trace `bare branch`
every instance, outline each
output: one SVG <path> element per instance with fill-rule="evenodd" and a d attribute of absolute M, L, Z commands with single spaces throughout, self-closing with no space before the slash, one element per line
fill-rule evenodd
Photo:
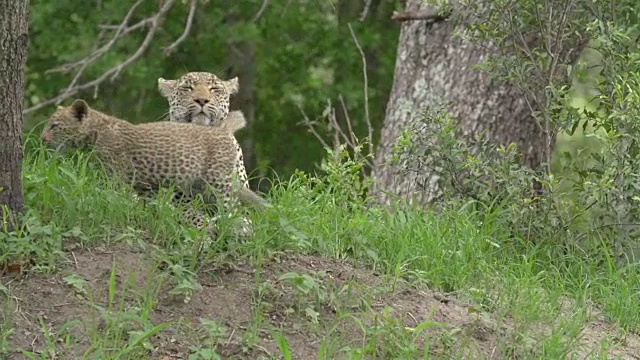
<path fill-rule="evenodd" d="M 373 145 L 373 128 L 370 120 L 369 109 L 368 83 L 367 66 L 366 57 L 364 51 L 359 43 L 351 24 L 347 24 L 352 38 L 361 56 L 363 76 L 364 85 L 363 83 L 364 95 L 365 119 L 368 131 L 369 153 L 373 155 L 374 154 Z"/>
<path fill-rule="evenodd" d="M 352 146 L 356 145 L 357 140 L 355 137 L 355 133 L 353 130 L 352 122 L 347 110 L 346 104 L 344 100 L 344 97 L 340 93 L 339 98 L 343 112 L 344 117 L 347 124 L 347 128 L 349 133 L 350 140 L 350 144 L 354 144 Z M 337 125 L 337 118 L 335 122 Z"/>
<path fill-rule="evenodd" d="M 139 29 L 144 27 L 148 25 L 150 18 L 145 18 L 137 23 L 128 27 L 125 31 L 123 31 L 122 35 L 128 34 L 128 33 Z M 99 25 L 100 30 L 117 30 L 120 26 L 118 25 Z"/>
<path fill-rule="evenodd" d="M 267 7 L 269 2 L 269 0 L 263 0 L 262 4 L 260 8 L 253 18 L 253 22 L 254 22 L 258 21 L 263 14 Z"/>
<path fill-rule="evenodd" d="M 170 55 L 173 50 L 183 42 L 186 40 L 192 27 L 193 23 L 194 16 L 197 8 L 197 0 L 190 0 L 188 17 L 185 26 L 184 30 L 180 37 L 176 39 L 173 43 L 163 49 L 166 56 Z"/>
<path fill-rule="evenodd" d="M 439 22 L 444 20 L 448 17 L 438 13 L 437 9 L 431 9 L 426 11 L 416 12 L 400 12 L 394 11 L 391 18 L 392 20 L 400 22 L 406 21 L 425 20 L 431 23 Z"/>
<path fill-rule="evenodd" d="M 364 8 L 359 19 L 359 21 L 363 22 L 366 18 L 367 17 L 370 10 L 372 4 L 372 0 L 365 0 Z"/>
<path fill-rule="evenodd" d="M 304 119 L 302 123 L 306 125 L 311 133 L 318 139 L 322 145 L 322 146 L 326 148 L 330 148 L 323 138 L 316 130 L 315 128 L 316 122 L 310 120 L 309 118 L 304 111 L 304 110 L 299 103 L 298 105 L 297 105 Z"/>
<path fill-rule="evenodd" d="M 335 111 L 332 106 L 330 101 L 328 101 L 328 108 L 332 110 L 329 112 L 327 117 L 328 123 L 330 127 L 333 131 L 338 144 L 340 143 L 339 139 L 342 138 L 344 141 L 350 148 L 355 149 L 357 144 L 351 140 L 346 134 L 338 122 L 335 115 Z M 346 110 L 346 106 L 343 107 L 345 117 L 345 121 L 347 121 L 347 125 L 350 130 L 351 128 L 351 122 Z M 342 95 L 339 96 L 342 98 Z"/>
<path fill-rule="evenodd" d="M 86 89 L 94 88 L 94 95 L 97 91 L 98 86 L 108 79 L 112 81 L 119 75 L 122 70 L 136 61 L 142 56 L 149 47 L 157 32 L 165 16 L 177 0 L 166 0 L 156 14 L 139 22 L 131 27 L 126 26 L 131 15 L 135 9 L 144 0 L 138 0 L 130 9 L 111 40 L 106 44 L 93 52 L 86 58 L 74 63 L 64 65 L 53 70 L 63 72 L 67 72 L 80 67 L 70 85 L 59 95 L 24 110 L 22 114 L 26 115 L 36 111 L 52 104 L 58 104 L 64 100 Z M 81 74 L 88 65 L 94 62 L 108 51 L 119 38 L 132 31 L 131 28 L 135 26 L 139 28 L 144 25 L 149 26 L 146 36 L 136 51 L 124 61 L 118 65 L 111 68 L 95 79 L 81 84 L 77 84 Z"/>
<path fill-rule="evenodd" d="M 121 35 L 121 34 L 135 10 L 144 0 L 138 0 L 129 10 L 122 22 L 120 26 L 110 41 L 104 46 L 94 51 L 86 58 L 80 63 L 82 64 L 80 68 L 67 88 L 63 93 L 64 94 L 68 93 L 78 82 L 87 67 L 94 62 L 105 53 L 114 45 L 116 41 Z"/>
<path fill-rule="evenodd" d="M 116 32 L 111 39 L 111 40 L 101 47 L 91 52 L 90 55 L 74 63 L 68 63 L 45 72 L 46 73 L 55 73 L 57 72 L 66 73 L 78 67 L 80 67 L 75 79 L 70 85 L 69 88 L 73 87 L 80 76 L 88 65 L 94 62 L 108 51 L 123 34 L 127 29 L 128 31 L 127 25 L 136 8 L 144 1 L 142 0 L 137 0 L 131 7 L 120 24 L 115 27 Z"/>
<path fill-rule="evenodd" d="M 321 122 L 327 129 L 333 140 L 335 150 L 342 146 L 346 146 L 357 155 L 358 144 L 358 140 L 354 131 L 352 120 L 348 113 L 347 106 L 341 93 L 339 99 L 346 124 L 346 131 L 343 129 L 344 125 L 340 124 L 336 115 L 336 110 L 331 103 L 331 100 L 327 100 L 327 106 L 323 112 L 322 116 L 325 120 Z M 362 159 L 371 170 L 374 166 L 373 162 L 370 158 L 374 155 L 373 138 L 373 127 L 370 120 L 369 107 L 368 77 L 367 70 L 366 54 L 361 46 L 353 29 L 350 23 L 348 25 L 350 34 L 360 54 L 362 63 L 364 102 L 365 112 L 364 117 L 368 132 L 367 140 L 368 144 L 368 148 L 365 155 Z M 318 121 L 311 121 L 306 115 L 300 106 L 299 107 L 305 119 L 301 122 L 306 125 L 311 133 L 320 141 L 323 146 L 328 148 L 328 144 L 315 128 L 318 126 Z M 363 167 L 361 175 L 366 176 L 366 171 Z"/>

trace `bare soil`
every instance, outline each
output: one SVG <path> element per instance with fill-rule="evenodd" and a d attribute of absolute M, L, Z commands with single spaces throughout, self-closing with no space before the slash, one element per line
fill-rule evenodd
<path fill-rule="evenodd" d="M 274 336 L 276 332 L 283 333 L 295 359 L 314 359 L 323 345 L 337 358 L 341 358 L 340 349 L 368 346 L 373 340 L 380 353 L 402 347 L 409 331 L 425 321 L 434 322 L 416 335 L 415 345 L 422 347 L 428 342 L 431 355 L 459 354 L 464 358 L 521 358 L 532 349 L 516 349 L 508 355 L 504 350 L 513 337 L 514 331 L 509 319 L 478 311 L 471 302 L 425 288 L 412 286 L 402 281 L 394 282 L 346 262 L 307 256 L 280 255 L 257 268 L 241 263 L 214 269 L 200 269 L 197 281 L 203 286 L 185 303 L 185 297 L 168 293 L 176 284 L 148 252 L 121 246 L 110 246 L 69 252 L 69 261 L 51 275 L 6 273 L 0 277 L 0 283 L 9 289 L 9 296 L 0 296 L 1 320 L 15 329 L 8 339 L 11 351 L 8 359 L 27 359 L 18 350 L 33 351 L 51 359 L 81 359 L 85 351 L 96 351 L 90 347 L 103 332 L 114 327 L 101 308 L 109 309 L 109 287 L 113 264 L 116 268 L 116 286 L 111 313 L 148 310 L 148 319 L 154 324 L 169 323 L 168 327 L 150 338 L 145 356 L 151 359 L 187 359 L 193 347 L 206 348 L 210 329 L 201 322 L 202 318 L 214 321 L 226 329 L 216 342 L 216 350 L 224 359 L 253 359 L 282 358 Z M 640 359 L 640 339 L 631 333 L 624 336 L 594 311 L 591 322 L 583 329 L 580 348 L 573 355 L 578 359 L 598 350 L 599 342 L 606 337 L 618 340 L 619 346 L 609 352 L 622 359 Z M 293 272 L 310 275 L 312 287 L 296 286 L 280 276 Z M 139 329 L 138 325 L 132 324 L 131 329 Z"/>

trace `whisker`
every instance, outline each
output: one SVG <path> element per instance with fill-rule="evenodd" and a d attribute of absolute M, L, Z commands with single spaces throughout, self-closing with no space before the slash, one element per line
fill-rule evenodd
<path fill-rule="evenodd" d="M 160 115 L 153 121 L 169 121 L 170 117 L 170 110 L 167 111 L 161 115 Z"/>

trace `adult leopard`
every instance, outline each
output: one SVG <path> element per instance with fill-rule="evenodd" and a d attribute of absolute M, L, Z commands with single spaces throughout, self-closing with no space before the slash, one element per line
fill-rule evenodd
<path fill-rule="evenodd" d="M 214 74 L 207 72 L 188 72 L 176 80 L 167 80 L 160 77 L 157 82 L 159 93 L 168 100 L 169 108 L 169 122 L 189 123 L 209 127 L 224 126 L 229 114 L 230 98 L 239 91 L 239 83 L 237 77 L 227 80 L 222 80 Z M 239 180 L 245 188 L 249 189 L 248 179 L 241 146 L 234 137 L 236 153 L 236 172 Z M 251 223 L 246 216 L 242 216 L 243 228 L 246 233 L 250 233 Z"/>
<path fill-rule="evenodd" d="M 161 77 L 157 81 L 158 89 L 162 96 L 166 98 L 169 104 L 169 122 L 189 123 L 211 127 L 221 126 L 229 113 L 230 97 L 239 91 L 238 77 L 226 81 L 209 72 L 188 72 L 176 80 L 167 80 Z M 237 150 L 236 167 L 238 177 L 245 187 L 249 187 L 242 149 L 234 136 L 236 152 Z"/>

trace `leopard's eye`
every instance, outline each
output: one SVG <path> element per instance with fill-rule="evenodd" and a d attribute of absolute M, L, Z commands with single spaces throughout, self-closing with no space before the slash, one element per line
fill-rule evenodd
<path fill-rule="evenodd" d="M 189 85 L 184 85 L 180 87 L 182 89 L 180 90 L 187 91 L 192 91 L 193 89 L 193 87 Z"/>
<path fill-rule="evenodd" d="M 212 86 L 211 88 L 210 86 L 210 91 L 213 92 L 219 92 L 223 90 L 223 88 L 219 86 Z"/>

